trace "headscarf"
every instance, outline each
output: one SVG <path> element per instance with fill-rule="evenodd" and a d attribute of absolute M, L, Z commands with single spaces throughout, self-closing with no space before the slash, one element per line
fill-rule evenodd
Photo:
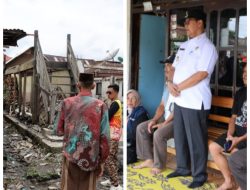
<path fill-rule="evenodd" d="M 132 94 L 136 99 L 136 103 L 135 107 L 139 106 L 141 102 L 139 93 L 135 90 L 134 89 L 130 89 L 129 91 L 128 89 L 127 96 L 132 93 Z"/>

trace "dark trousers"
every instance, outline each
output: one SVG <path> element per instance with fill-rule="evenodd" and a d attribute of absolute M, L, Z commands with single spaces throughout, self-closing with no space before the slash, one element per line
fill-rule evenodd
<path fill-rule="evenodd" d="M 247 184 L 247 150 L 246 148 L 235 152 L 229 158 L 229 164 L 231 171 L 237 182 L 241 188 L 241 190 L 246 190 Z"/>
<path fill-rule="evenodd" d="M 176 152 L 177 168 L 177 172 L 184 174 L 190 173 L 190 167 L 194 181 L 207 181 L 207 173 L 206 173 L 208 153 L 208 144 L 207 125 L 207 121 L 209 110 L 204 110 L 202 105 L 202 110 L 197 110 L 181 107 L 175 104 L 174 115 L 174 136 Z M 191 161 L 191 166 L 189 165 Z"/>

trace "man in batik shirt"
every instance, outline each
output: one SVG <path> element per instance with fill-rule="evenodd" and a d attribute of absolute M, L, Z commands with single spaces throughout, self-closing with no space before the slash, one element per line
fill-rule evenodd
<path fill-rule="evenodd" d="M 63 143 L 63 157 L 62 184 L 62 190 L 78 190 L 87 189 L 96 190 L 96 181 L 97 177 L 101 176 L 103 172 L 103 165 L 109 154 L 109 148 L 110 132 L 108 112 L 106 105 L 102 101 L 92 97 L 91 89 L 95 87 L 93 74 L 80 73 L 78 87 L 81 90 L 77 96 L 67 98 L 63 101 L 61 109 L 56 119 L 55 126 L 55 131 L 57 135 L 64 136 Z"/>

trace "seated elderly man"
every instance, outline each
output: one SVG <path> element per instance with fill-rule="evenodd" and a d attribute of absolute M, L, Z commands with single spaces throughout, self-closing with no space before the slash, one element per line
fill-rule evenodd
<path fill-rule="evenodd" d="M 219 190 L 234 189 L 234 180 L 228 164 L 227 158 L 223 153 L 224 149 L 228 149 L 228 153 L 229 152 L 233 153 L 239 150 L 246 148 L 247 144 L 246 142 L 247 138 L 247 68 L 246 63 L 243 67 L 243 81 L 245 86 L 238 90 L 234 98 L 234 104 L 232 110 L 232 115 L 229 124 L 227 133 L 222 135 L 214 142 L 209 145 L 209 149 L 214 160 L 216 164 L 219 168 L 222 173 L 225 180 L 224 183 L 217 189 Z"/>
<path fill-rule="evenodd" d="M 167 155 L 166 154 L 166 141 L 173 137 L 173 109 L 174 105 L 172 96 L 168 94 L 168 90 L 165 84 L 161 102 L 156 111 L 154 117 L 150 120 L 142 123 L 137 127 L 136 140 L 136 146 L 137 154 L 139 159 L 144 160 L 141 164 L 134 166 L 135 169 L 139 169 L 147 167 L 151 168 L 151 174 L 156 175 L 160 173 L 166 166 Z M 175 58 L 174 54 L 162 63 L 165 63 L 165 74 L 166 82 L 171 73 L 171 65 Z M 163 115 L 165 120 L 162 123 L 161 119 Z M 154 142 L 152 147 L 152 140 Z M 152 139 L 153 136 L 153 140 Z"/>

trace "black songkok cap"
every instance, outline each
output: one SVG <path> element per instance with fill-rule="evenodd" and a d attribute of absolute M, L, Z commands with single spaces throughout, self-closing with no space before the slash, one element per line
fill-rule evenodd
<path fill-rule="evenodd" d="M 185 20 L 189 18 L 193 18 L 197 20 L 202 20 L 205 25 L 206 21 L 206 15 L 202 10 L 198 9 L 192 9 L 187 11 L 185 16 L 183 20 L 185 21 Z"/>

